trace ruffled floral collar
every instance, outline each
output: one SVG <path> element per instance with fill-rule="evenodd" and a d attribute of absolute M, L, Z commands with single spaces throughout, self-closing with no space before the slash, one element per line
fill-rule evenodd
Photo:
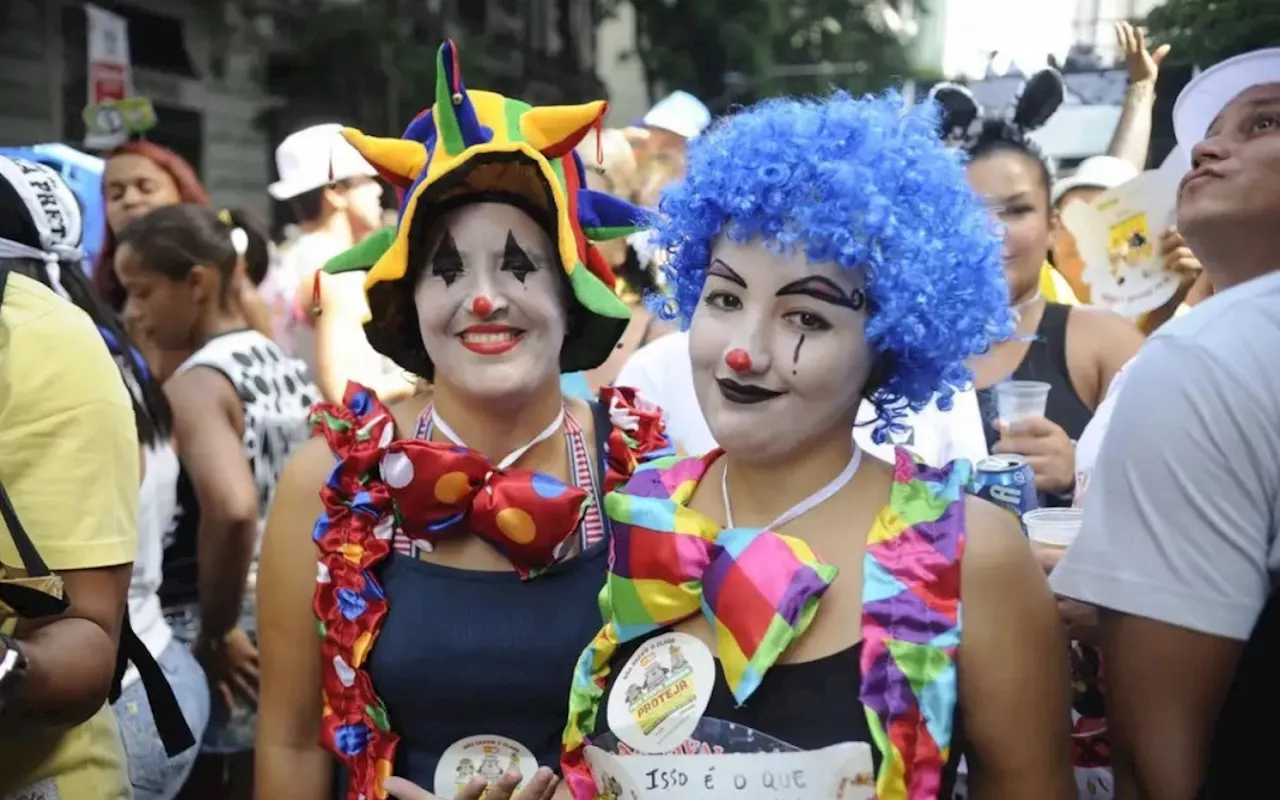
<path fill-rule="evenodd" d="M 312 536 L 320 552 L 314 606 L 321 638 L 323 710 L 321 742 L 338 757 L 349 773 L 347 800 L 386 798 L 381 782 L 391 774 L 399 737 L 390 727 L 387 710 L 374 688 L 365 666 L 387 612 L 387 598 L 376 574 L 378 565 L 389 557 L 396 530 L 433 541 L 448 536 L 477 534 L 509 556 L 523 578 L 533 579 L 554 560 L 556 546 L 575 530 L 592 498 L 591 493 L 541 473 L 520 469 L 496 470 L 483 455 L 463 447 L 396 438 L 394 416 L 369 389 L 350 383 L 342 404 L 319 404 L 309 417 L 314 430 L 325 437 L 338 460 L 320 492 L 326 510 L 317 519 Z M 605 492 L 624 484 L 642 462 L 674 453 L 658 407 L 639 399 L 631 388 L 606 388 L 598 401 L 608 408 L 611 427 L 604 438 Z"/>

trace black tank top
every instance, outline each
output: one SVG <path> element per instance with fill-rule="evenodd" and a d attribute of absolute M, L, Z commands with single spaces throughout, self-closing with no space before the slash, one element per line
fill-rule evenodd
<path fill-rule="evenodd" d="M 803 750 L 814 750 L 846 742 L 874 742 L 859 695 L 861 683 L 860 659 L 862 647 L 860 643 L 829 656 L 808 662 L 775 664 L 769 671 L 768 677 L 742 706 L 738 706 L 730 690 L 720 661 L 716 659 L 716 681 L 704 717 L 724 721 L 755 730 Z M 941 790 L 936 797 L 945 799 L 952 798 L 957 768 L 966 747 L 959 705 L 956 705 L 949 761 L 943 771 Z M 667 631 L 663 630 L 620 646 L 612 661 L 624 665 L 646 641 Z M 599 708 L 607 708 L 618 672 L 610 673 Z M 609 733 L 606 714 L 597 715 L 595 738 Z M 877 775 L 882 756 L 874 745 L 871 749 Z"/>
<path fill-rule="evenodd" d="M 1080 397 L 1072 383 L 1068 369 L 1066 353 L 1067 326 L 1072 307 L 1048 301 L 1033 339 L 1024 357 L 1012 374 L 1011 380 L 1042 381 L 1051 386 L 1046 405 L 1046 418 L 1061 427 L 1072 440 L 1079 439 L 1094 413 Z M 1000 437 L 994 426 L 998 415 L 992 386 L 977 390 L 985 437 L 990 449 Z M 1054 498 L 1042 495 L 1040 499 L 1042 506 L 1059 504 Z"/>

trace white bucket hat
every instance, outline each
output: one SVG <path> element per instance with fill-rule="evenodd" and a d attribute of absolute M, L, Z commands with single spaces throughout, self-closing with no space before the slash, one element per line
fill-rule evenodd
<path fill-rule="evenodd" d="M 1069 191 L 1080 188 L 1094 188 L 1106 190 L 1118 187 L 1137 177 L 1140 173 L 1133 165 L 1126 161 L 1112 156 L 1102 155 L 1088 158 L 1082 162 L 1072 174 L 1055 182 L 1052 191 L 1052 201 L 1055 206 Z"/>
<path fill-rule="evenodd" d="M 322 124 L 303 129 L 288 136 L 276 149 L 275 156 L 279 180 L 268 187 L 268 193 L 277 200 L 285 201 L 337 181 L 362 176 L 376 176 L 376 171 L 341 135 L 342 126 L 337 124 Z"/>
<path fill-rule="evenodd" d="M 711 124 L 711 115 L 707 107 L 693 95 L 683 91 L 676 91 L 654 105 L 644 117 L 642 123 L 644 127 L 664 129 L 687 139 L 693 139 L 702 133 Z"/>
<path fill-rule="evenodd" d="M 1200 73 L 1185 86 L 1176 100 L 1172 115 L 1175 135 L 1180 148 L 1187 153 L 1205 138 L 1208 129 L 1229 103 L 1245 91 L 1255 86 L 1280 82 L 1280 48 L 1273 47 L 1257 50 L 1227 59 Z"/>

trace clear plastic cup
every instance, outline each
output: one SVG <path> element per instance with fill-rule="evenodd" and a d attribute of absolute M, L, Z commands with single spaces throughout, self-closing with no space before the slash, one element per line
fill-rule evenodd
<path fill-rule="evenodd" d="M 1029 539 L 1037 545 L 1065 550 L 1075 539 L 1079 531 L 1084 510 L 1077 508 L 1039 508 L 1024 513 L 1021 518 Z"/>
<path fill-rule="evenodd" d="M 1045 416 L 1047 399 L 1051 386 L 1047 382 L 1014 380 L 995 384 L 994 391 L 999 421 L 1006 425 L 1011 425 L 1024 419 Z"/>

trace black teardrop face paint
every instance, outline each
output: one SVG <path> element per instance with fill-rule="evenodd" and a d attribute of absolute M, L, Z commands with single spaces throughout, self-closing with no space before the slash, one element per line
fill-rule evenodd
<path fill-rule="evenodd" d="M 516 240 L 512 231 L 508 231 L 503 253 L 502 269 L 510 273 L 519 281 L 524 284 L 530 274 L 537 271 L 538 267 Z"/>
<path fill-rule="evenodd" d="M 793 353 L 793 366 L 797 365 L 802 347 L 805 341 L 805 334 L 801 333 L 799 337 Z"/>

